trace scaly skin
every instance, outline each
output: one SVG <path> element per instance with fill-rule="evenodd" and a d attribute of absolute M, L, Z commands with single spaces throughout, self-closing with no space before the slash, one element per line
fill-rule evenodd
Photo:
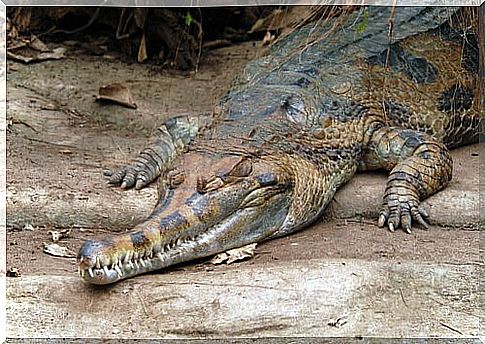
<path fill-rule="evenodd" d="M 124 188 L 143 187 L 160 176 L 159 201 L 151 216 L 128 233 L 102 240 L 89 240 L 80 247 L 78 259 L 83 280 L 95 284 L 106 284 L 182 262 L 212 255 L 230 249 L 288 234 L 303 228 L 319 217 L 339 187 L 350 179 L 357 170 L 386 169 L 390 172 L 378 225 L 387 227 L 392 231 L 399 227 L 410 233 L 412 220 L 426 226 L 426 212 L 419 202 L 447 185 L 451 179 L 452 161 L 447 148 L 477 141 L 481 113 L 475 95 L 477 51 L 473 48 L 473 35 L 466 40 L 444 22 L 452 13 L 440 9 L 398 8 L 394 20 L 395 40 L 388 50 L 387 27 L 390 9 L 370 8 L 368 12 L 369 27 L 362 33 L 355 31 L 362 12 L 332 20 L 315 30 L 315 36 L 311 36 L 312 25 L 303 28 L 276 45 L 271 55 L 251 62 L 213 116 L 175 118 L 162 125 L 153 144 L 142 152 L 134 163 L 117 171 L 108 172 L 109 182 Z M 312 37 L 326 37 L 313 43 Z"/>

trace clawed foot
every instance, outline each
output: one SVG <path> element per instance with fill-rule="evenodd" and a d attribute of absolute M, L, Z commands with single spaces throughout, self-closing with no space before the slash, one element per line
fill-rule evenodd
<path fill-rule="evenodd" d="M 417 222 L 425 228 L 429 228 L 427 222 L 425 221 L 429 216 L 424 207 L 420 205 L 418 197 L 414 195 L 411 191 L 405 188 L 400 188 L 385 196 L 383 204 L 379 214 L 378 225 L 379 227 L 383 227 L 387 224 L 390 231 L 394 232 L 400 225 L 407 233 L 411 233 L 412 226 L 411 225 L 413 220 Z"/>
<path fill-rule="evenodd" d="M 124 189 L 128 189 L 134 187 L 136 189 L 140 189 L 147 185 L 151 182 L 158 177 L 159 173 L 157 171 L 153 171 L 149 169 L 144 165 L 138 162 L 134 163 L 117 170 L 108 170 L 103 172 L 104 176 L 108 177 L 108 184 L 116 186 L 119 186 Z"/>

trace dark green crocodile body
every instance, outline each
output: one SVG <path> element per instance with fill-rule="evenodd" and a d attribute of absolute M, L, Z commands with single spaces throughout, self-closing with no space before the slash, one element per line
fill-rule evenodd
<path fill-rule="evenodd" d="M 128 233 L 100 240 L 87 240 L 80 249 L 78 259 L 82 276 L 88 283 L 105 284 L 178 263 L 215 254 L 230 249 L 288 234 L 305 227 L 320 216 L 338 188 L 358 171 L 384 169 L 390 172 L 377 225 L 387 227 L 392 231 L 400 227 L 409 232 L 413 221 L 425 226 L 426 212 L 419 202 L 442 188 L 452 179 L 452 161 L 448 149 L 477 141 L 481 110 L 476 99 L 478 54 L 475 36 L 452 25 L 459 14 L 456 8 L 397 8 L 394 14 L 390 8 L 368 7 L 327 21 L 321 25 L 310 24 L 294 32 L 274 46 L 270 55 L 250 62 L 213 115 L 172 118 L 161 126 L 153 144 L 142 152 L 133 164 L 108 174 L 110 183 L 127 188 L 144 186 L 159 177 L 160 200 L 151 216 Z M 388 30 L 391 14 L 393 23 L 391 37 Z M 370 24 L 363 28 L 363 18 Z"/>

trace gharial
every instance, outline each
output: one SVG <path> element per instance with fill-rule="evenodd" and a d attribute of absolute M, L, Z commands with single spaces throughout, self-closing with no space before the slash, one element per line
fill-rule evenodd
<path fill-rule="evenodd" d="M 213 115 L 181 116 L 166 121 L 158 130 L 154 143 L 143 151 L 129 166 L 107 173 L 109 183 L 126 188 L 141 188 L 159 177 L 159 201 L 151 215 L 129 232 L 101 240 L 87 240 L 81 247 L 77 258 L 82 278 L 91 284 L 107 284 L 172 265 L 289 234 L 304 228 L 317 219 L 332 199 L 337 189 L 358 171 L 381 169 L 390 171 L 377 224 L 393 231 L 399 227 L 410 233 L 412 221 L 426 227 L 427 213 L 419 202 L 446 186 L 452 177 L 452 160 L 448 149 L 477 141 L 481 110 L 477 95 L 478 45 L 473 30 L 457 17 L 461 12 L 456 8 L 419 8 L 362 7 L 350 13 L 326 20 L 318 25 L 311 23 L 290 34 L 274 46 L 270 54 L 250 62 Z"/>

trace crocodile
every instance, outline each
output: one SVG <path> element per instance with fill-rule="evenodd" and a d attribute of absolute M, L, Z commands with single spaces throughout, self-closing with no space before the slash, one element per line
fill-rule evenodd
<path fill-rule="evenodd" d="M 401 228 L 410 234 L 413 224 L 428 227 L 429 216 L 420 202 L 446 186 L 452 177 L 452 160 L 449 149 L 477 141 L 481 111 L 477 95 L 478 47 L 471 25 L 466 26 L 457 8 L 406 8 L 362 7 L 316 24 L 312 23 L 303 26 L 275 44 L 269 54 L 251 61 L 214 111 L 210 114 L 178 116 L 168 120 L 159 127 L 152 143 L 128 166 L 105 172 L 109 185 L 140 189 L 158 178 L 159 201 L 148 218 L 127 232 L 98 240 L 87 240 L 80 248 L 77 259 L 82 280 L 92 284 L 107 284 L 180 263 L 213 255 L 231 249 L 287 235 L 306 227 L 320 217 L 340 186 L 350 180 L 356 172 L 382 169 L 390 171 L 377 224 L 392 231 Z"/>

